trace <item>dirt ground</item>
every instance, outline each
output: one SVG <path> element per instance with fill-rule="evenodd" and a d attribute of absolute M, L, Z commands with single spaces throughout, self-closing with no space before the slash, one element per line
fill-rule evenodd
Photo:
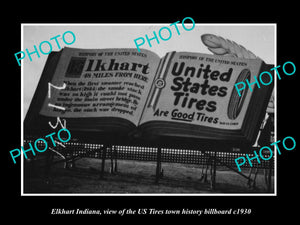
<path fill-rule="evenodd" d="M 35 162 L 35 167 L 32 167 L 32 163 L 26 163 L 24 178 L 24 194 L 41 193 L 62 194 L 60 193 L 97 194 L 151 194 L 211 194 L 227 193 L 231 194 L 238 193 L 267 193 L 267 187 L 265 181 L 263 170 L 259 170 L 256 180 L 255 187 L 248 188 L 247 179 L 236 173 L 226 168 L 217 167 L 216 178 L 216 187 L 212 191 L 210 180 L 210 174 L 208 170 L 208 178 L 205 182 L 202 176 L 202 167 L 198 165 L 190 165 L 174 163 L 162 163 L 163 174 L 157 185 L 155 182 L 156 162 L 147 162 L 123 160 L 118 160 L 118 168 L 117 172 L 111 173 L 111 165 L 109 160 L 106 160 L 104 177 L 100 178 L 101 170 L 101 159 L 83 158 L 76 162 L 76 167 L 65 169 L 63 163 L 54 164 L 49 174 L 49 179 L 45 179 L 44 168 L 41 167 L 42 160 Z M 272 188 L 270 193 L 274 193 L 274 177 L 272 176 L 271 184 Z M 249 170 L 245 169 L 243 174 L 248 175 Z"/>

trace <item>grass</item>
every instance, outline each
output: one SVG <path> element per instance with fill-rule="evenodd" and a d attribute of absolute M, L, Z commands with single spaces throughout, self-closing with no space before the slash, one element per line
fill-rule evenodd
<path fill-rule="evenodd" d="M 46 180 L 41 165 L 42 160 L 36 160 L 36 168 L 26 167 L 24 179 L 24 193 L 58 193 L 101 194 L 105 193 L 110 194 L 123 194 L 128 193 L 133 194 L 137 193 L 146 194 L 152 193 L 167 194 L 203 194 L 207 193 L 211 194 L 216 193 L 266 193 L 266 186 L 262 172 L 258 173 L 256 180 L 256 188 L 249 188 L 247 184 L 247 180 L 238 174 L 225 168 L 217 167 L 216 178 L 216 187 L 213 191 L 209 182 L 205 182 L 200 179 L 202 168 L 198 165 L 190 165 L 174 163 L 162 163 L 163 175 L 160 179 L 159 184 L 155 184 L 155 180 L 156 162 L 148 162 L 124 160 L 118 160 L 118 172 L 110 173 L 110 160 L 106 160 L 104 177 L 100 178 L 101 170 L 101 160 L 90 158 L 82 158 L 76 162 L 76 167 L 69 169 L 63 169 L 63 163 L 56 164 L 52 167 L 49 175 L 49 179 Z M 275 181 L 272 176 L 272 187 Z M 25 164 L 30 166 L 30 163 Z"/>

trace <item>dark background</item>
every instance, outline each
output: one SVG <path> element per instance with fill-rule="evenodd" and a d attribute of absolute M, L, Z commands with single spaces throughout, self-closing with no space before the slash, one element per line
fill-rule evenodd
<path fill-rule="evenodd" d="M 282 150 L 282 155 L 278 157 L 277 196 L 197 196 L 185 197 L 159 196 L 155 197 L 149 196 L 124 196 L 120 197 L 88 196 L 20 196 L 21 177 L 20 160 L 14 165 L 8 152 L 21 146 L 21 87 L 21 69 L 15 61 L 14 53 L 21 51 L 21 23 L 113 23 L 139 23 L 171 23 L 185 17 L 192 17 L 196 23 L 277 23 L 277 65 L 282 65 L 287 61 L 291 61 L 298 67 L 297 59 L 299 47 L 297 29 L 296 14 L 292 12 L 293 6 L 286 4 L 279 9 L 272 9 L 268 6 L 264 6 L 252 3 L 250 8 L 244 2 L 239 2 L 235 7 L 232 2 L 228 9 L 228 4 L 218 5 L 211 2 L 209 8 L 199 6 L 198 12 L 192 14 L 190 10 L 169 16 L 162 16 L 168 11 L 172 11 L 172 7 L 160 14 L 154 7 L 149 17 L 144 17 L 144 8 L 155 3 L 148 2 L 145 6 L 139 5 L 127 11 L 120 11 L 110 10 L 110 15 L 106 16 L 102 13 L 104 9 L 102 4 L 98 6 L 90 3 L 88 7 L 94 8 L 95 12 L 87 13 L 83 7 L 79 13 L 71 12 L 68 7 L 64 8 L 58 3 L 54 8 L 46 8 L 39 18 L 32 8 L 23 16 L 16 11 L 8 18 L 3 18 L 3 22 L 7 22 L 7 32 L 4 36 L 6 40 L 2 40 L 5 51 L 2 55 L 2 68 L 7 69 L 2 74 L 3 81 L 1 91 L 2 95 L 2 126 L 4 137 L 1 142 L 5 144 L 2 149 L 2 172 L 5 176 L 2 182 L 3 205 L 2 214 L 11 219 L 25 219 L 21 222 L 46 222 L 51 220 L 70 219 L 72 216 L 56 216 L 50 215 L 52 208 L 106 209 L 110 208 L 114 209 L 133 208 L 179 209 L 186 208 L 194 209 L 215 208 L 221 209 L 238 208 L 252 208 L 252 214 L 248 216 L 209 216 L 203 217 L 191 216 L 201 223 L 204 218 L 209 220 L 213 218 L 226 219 L 237 219 L 240 223 L 252 220 L 259 223 L 263 220 L 270 220 L 279 218 L 291 220 L 297 216 L 298 205 L 296 199 L 299 195 L 298 191 L 297 168 L 299 157 L 298 149 L 291 151 Z M 292 76 L 281 75 L 282 79 L 278 80 L 277 95 L 277 139 L 281 140 L 287 136 L 292 136 L 296 141 L 298 105 L 297 92 L 296 73 Z M 96 219 L 97 224 L 104 223 L 103 217 L 95 216 L 83 216 L 84 220 Z M 131 220 L 138 218 L 145 220 L 146 216 L 127 216 Z M 50 11 L 58 11 L 57 15 L 50 15 Z M 221 12 L 214 11 L 215 6 L 219 8 Z M 197 7 L 191 3 L 190 8 Z M 80 216 L 73 216 L 77 220 Z M 113 216 L 106 216 L 108 220 Z M 173 2 L 177 6 L 181 5 Z M 204 15 L 205 10 L 208 15 Z"/>

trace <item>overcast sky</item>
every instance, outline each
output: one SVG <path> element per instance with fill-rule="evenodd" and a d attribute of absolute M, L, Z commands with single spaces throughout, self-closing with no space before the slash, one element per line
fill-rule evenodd
<path fill-rule="evenodd" d="M 157 32 L 162 27 L 170 25 L 168 24 L 117 24 L 79 24 L 67 25 L 54 24 L 50 25 L 36 24 L 23 24 L 23 28 L 22 51 L 28 48 L 29 52 L 34 50 L 34 45 L 38 46 L 42 41 L 51 41 L 54 52 L 59 50 L 54 40 L 49 39 L 55 36 L 60 35 L 67 31 L 72 31 L 77 38 L 73 44 L 68 46 L 64 44 L 61 37 L 57 39 L 62 47 L 87 48 L 93 49 L 110 48 L 136 48 L 133 40 L 139 37 L 145 37 L 146 33 L 149 37 L 153 37 L 153 31 Z M 159 45 L 153 39 L 151 48 L 146 44 L 140 47 L 153 51 L 161 57 L 170 51 L 181 51 L 205 53 L 211 53 L 201 41 L 201 35 L 208 33 L 220 36 L 224 38 L 232 40 L 249 50 L 269 64 L 275 64 L 275 50 L 276 32 L 274 24 L 197 24 L 194 29 L 190 31 L 185 31 L 179 22 L 178 24 L 180 35 L 178 35 L 174 26 L 171 27 L 172 33 L 172 37 L 167 41 L 161 41 Z M 23 116 L 25 117 L 46 61 L 47 55 L 40 54 L 40 59 L 36 55 L 32 55 L 32 62 L 27 57 L 22 61 L 23 87 Z"/>

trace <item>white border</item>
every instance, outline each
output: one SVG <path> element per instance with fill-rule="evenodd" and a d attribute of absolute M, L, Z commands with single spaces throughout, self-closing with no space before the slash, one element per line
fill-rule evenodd
<path fill-rule="evenodd" d="M 129 194 L 125 193 L 123 194 L 97 193 L 93 194 L 77 193 L 51 193 L 47 194 L 33 193 L 24 193 L 24 180 L 23 173 L 24 161 L 24 157 L 21 157 L 21 196 L 277 196 L 277 151 L 273 151 L 275 152 L 274 159 L 275 163 L 274 174 L 274 193 L 240 193 L 236 194 L 232 193 L 210 193 L 178 194 L 161 193 Z M 42 26 L 40 25 L 49 26 L 83 26 L 114 26 L 129 25 L 133 26 L 152 25 L 170 25 L 163 23 L 140 23 L 136 24 L 132 23 L 121 24 L 117 23 L 99 23 L 95 24 L 77 23 L 71 24 L 49 23 L 21 23 L 21 50 L 25 49 L 24 48 L 23 43 L 24 26 L 28 25 L 33 26 Z M 214 23 L 207 23 L 203 24 L 199 23 L 196 23 L 196 26 L 267 26 L 274 26 L 274 58 L 275 68 L 277 65 L 277 23 L 228 23 L 224 24 Z M 24 105 L 23 98 L 23 90 L 24 92 L 23 81 L 24 78 L 23 73 L 23 67 L 24 63 L 21 60 L 21 145 L 19 146 L 23 146 L 24 140 L 24 127 L 23 122 L 24 114 L 23 109 Z M 275 79 L 274 88 L 274 110 L 275 132 L 274 137 L 276 143 L 277 139 L 277 79 Z"/>

